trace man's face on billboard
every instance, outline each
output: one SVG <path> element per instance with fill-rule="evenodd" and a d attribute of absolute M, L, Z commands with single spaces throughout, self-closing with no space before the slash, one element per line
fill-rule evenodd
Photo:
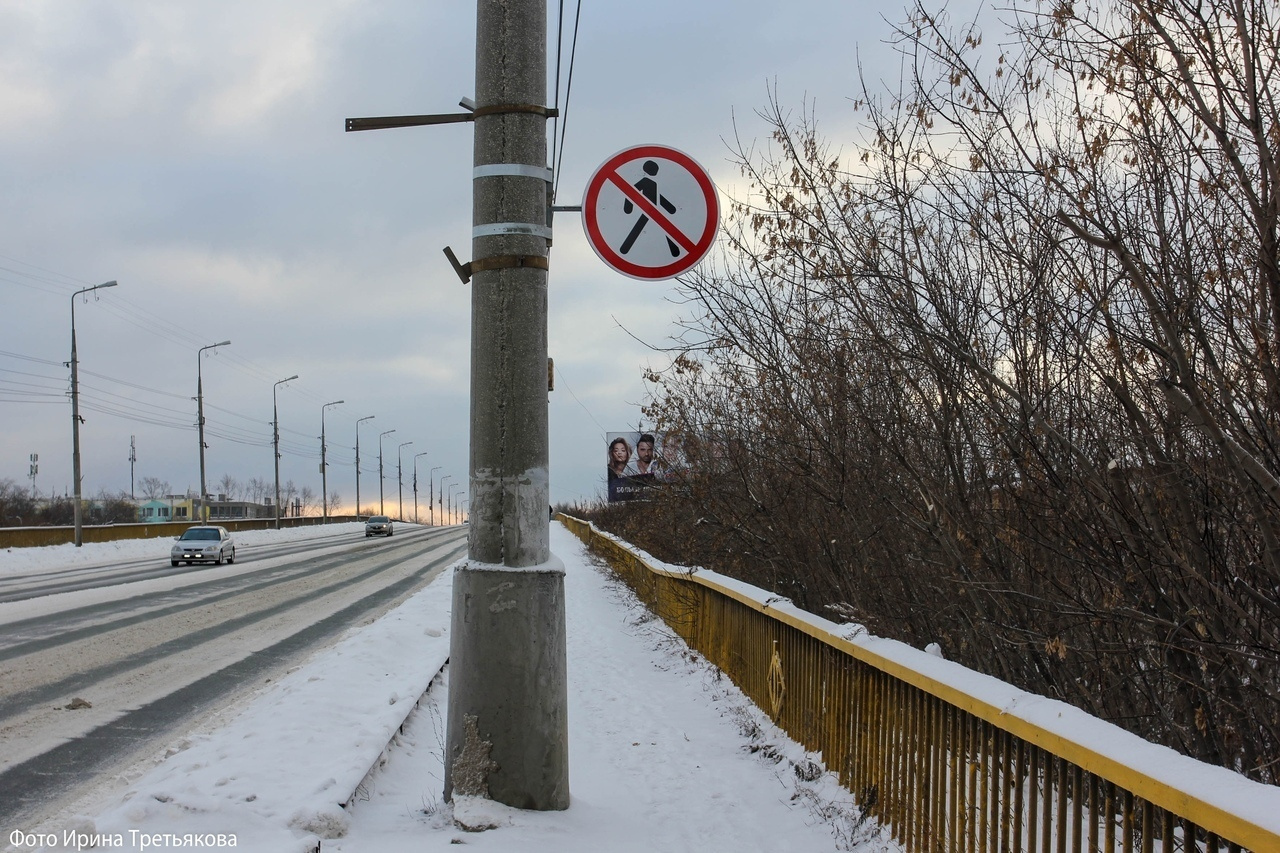
<path fill-rule="evenodd" d="M 652 442 L 641 441 L 636 444 L 636 455 L 639 460 L 647 463 L 653 460 L 654 447 Z"/>

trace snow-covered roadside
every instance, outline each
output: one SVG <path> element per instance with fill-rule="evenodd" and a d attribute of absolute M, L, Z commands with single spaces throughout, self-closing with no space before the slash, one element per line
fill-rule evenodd
<path fill-rule="evenodd" d="M 861 823 L 849 792 L 807 752 L 773 725 L 740 691 L 637 602 L 633 593 L 587 555 L 580 541 L 559 525 L 552 525 L 552 548 L 566 566 L 571 808 L 564 812 L 527 812 L 473 799 L 454 806 L 440 801 L 447 683 L 434 685 L 386 763 L 370 779 L 364 797 L 353 804 L 348 836 L 323 843 L 322 851 L 397 853 L 444 851 L 462 843 L 472 850 L 535 853 L 782 851 L 881 853 L 900 850 L 872 823 Z M 453 821 L 455 808 L 463 809 L 468 823 L 495 823 L 498 828 L 480 833 L 461 832 Z"/>
<path fill-rule="evenodd" d="M 453 824 L 452 806 L 440 803 L 445 680 L 433 687 L 385 756 L 384 765 L 361 783 L 447 655 L 450 580 L 444 576 L 386 617 L 357 629 L 239 709 L 228 712 L 225 725 L 177 743 L 167 758 L 132 781 L 124 798 L 92 816 L 45 828 L 3 828 L 8 842 L 11 830 L 54 832 L 61 843 L 65 829 L 124 843 L 116 849 L 143 849 L 138 838 L 236 836 L 237 849 L 257 851 L 429 851 L 463 843 L 480 850 L 562 851 L 893 850 L 873 826 L 859 825 L 848 793 L 734 688 L 638 605 L 627 590 L 594 565 L 579 541 L 558 525 L 552 525 L 552 548 L 566 562 L 572 806 L 566 812 L 530 813 L 470 801 L 464 807 L 500 825 L 485 833 L 463 833 Z"/>
<path fill-rule="evenodd" d="M 50 546 L 30 547 L 12 547 L 0 549 L 0 573 L 25 572 L 96 565 L 122 560 L 154 559 L 161 564 L 168 560 L 171 546 L 175 537 L 166 536 L 98 543 L 87 543 L 79 548 L 70 543 Z M 232 534 L 238 546 L 273 545 L 316 538 L 321 535 L 349 534 L 355 537 L 363 532 L 363 524 L 358 522 L 345 522 L 330 525 L 236 532 Z"/>

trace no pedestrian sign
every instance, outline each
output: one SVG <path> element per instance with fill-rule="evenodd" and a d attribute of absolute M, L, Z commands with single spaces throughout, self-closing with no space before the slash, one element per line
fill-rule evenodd
<path fill-rule="evenodd" d="M 660 280 L 674 277 L 698 264 L 710 248 L 718 226 L 719 208 L 715 188 L 705 170 L 689 156 L 673 148 L 657 145 L 632 146 L 614 155 L 596 170 L 588 183 L 582 207 L 584 230 L 594 251 L 609 266 L 627 276 L 645 280 Z"/>

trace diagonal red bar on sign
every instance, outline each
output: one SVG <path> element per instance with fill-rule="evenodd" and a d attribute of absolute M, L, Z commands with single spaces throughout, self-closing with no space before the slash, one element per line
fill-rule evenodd
<path fill-rule="evenodd" d="M 606 177 L 616 186 L 646 215 L 683 248 L 685 252 L 691 254 L 696 251 L 696 245 L 678 228 L 647 198 L 634 186 L 621 178 L 616 170 L 609 173 Z"/>

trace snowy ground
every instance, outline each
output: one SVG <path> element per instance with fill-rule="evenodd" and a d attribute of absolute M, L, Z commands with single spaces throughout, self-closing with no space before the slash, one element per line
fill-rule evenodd
<path fill-rule="evenodd" d="M 557 524 L 552 526 L 552 549 L 566 563 L 571 807 L 565 812 L 530 813 L 470 800 L 455 806 L 499 825 L 481 834 L 458 830 L 451 804 L 441 803 L 443 722 L 446 695 L 450 584 L 445 576 L 382 619 L 358 628 L 277 683 L 222 715 L 219 724 L 181 739 L 151 765 L 137 769 L 89 812 L 45 827 L 0 827 L 13 849 L 76 849 L 96 840 L 103 849 L 139 850 L 234 841 L 237 849 L 268 853 L 430 851 L 463 844 L 490 851 L 756 851 L 897 850 L 873 825 L 859 823 L 848 793 L 724 679 L 636 604 L 630 593 L 588 557 L 579 541 Z M 152 543 L 110 543 L 72 551 L 74 561 L 97 562 L 152 553 Z M 53 548 L 0 554 L 0 568 L 64 565 Z M 301 530 L 240 534 L 246 544 L 307 537 Z"/>

